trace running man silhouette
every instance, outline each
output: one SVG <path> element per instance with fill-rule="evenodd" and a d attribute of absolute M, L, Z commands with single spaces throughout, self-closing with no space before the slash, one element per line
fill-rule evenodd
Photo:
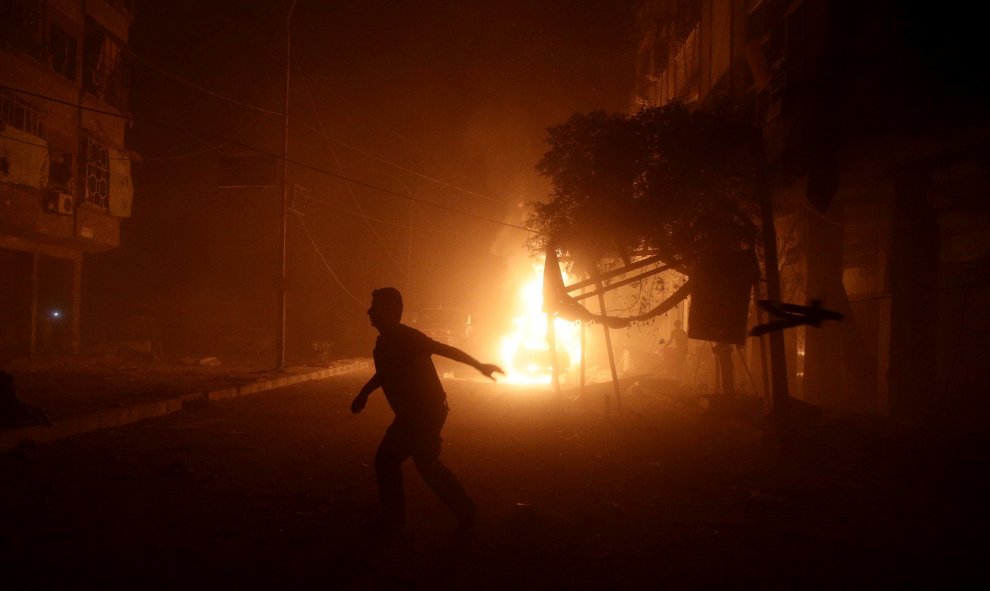
<path fill-rule="evenodd" d="M 402 527 L 404 520 L 404 501 L 402 463 L 411 456 L 424 481 L 457 517 L 459 530 L 465 530 L 474 525 L 476 506 L 452 472 L 440 462 L 441 432 L 448 413 L 445 393 L 431 358 L 434 353 L 471 366 L 493 380 L 493 372 L 504 373 L 497 365 L 480 362 L 460 349 L 438 342 L 418 331 L 401 323 L 403 302 L 400 292 L 396 288 L 386 287 L 372 291 L 372 302 L 368 312 L 371 324 L 379 331 L 373 354 L 376 372 L 362 388 L 351 404 L 351 411 L 356 414 L 363 410 L 371 393 L 380 386 L 395 415 L 378 448 L 375 459 L 375 468 L 382 513 L 376 524 L 381 533 L 395 533 Z"/>

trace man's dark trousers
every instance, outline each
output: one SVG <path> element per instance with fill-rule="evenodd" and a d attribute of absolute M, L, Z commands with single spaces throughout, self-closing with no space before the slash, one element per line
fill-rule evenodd
<path fill-rule="evenodd" d="M 402 462 L 411 456 L 425 483 L 454 513 L 463 522 L 473 519 L 475 506 L 455 476 L 439 459 L 442 441 L 440 433 L 447 416 L 447 408 L 436 411 L 397 416 L 388 429 L 377 450 L 375 461 L 375 467 L 380 499 L 383 511 L 383 518 L 388 524 L 402 524 L 404 519 L 404 501 L 403 478 L 401 467 Z"/>

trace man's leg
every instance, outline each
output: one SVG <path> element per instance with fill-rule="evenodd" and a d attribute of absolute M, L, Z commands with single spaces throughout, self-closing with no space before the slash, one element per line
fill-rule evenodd
<path fill-rule="evenodd" d="M 424 428 L 417 438 L 417 445 L 412 455 L 414 462 L 424 481 L 430 488 L 456 515 L 462 528 L 474 525 L 476 506 L 454 474 L 439 460 L 442 440 L 440 434 L 446 415 L 445 411 L 442 416 L 434 417 Z"/>
<path fill-rule="evenodd" d="M 411 444 L 408 430 L 396 421 L 387 430 L 378 448 L 375 459 L 375 467 L 379 496 L 381 504 L 383 525 L 387 527 L 400 527 L 404 521 L 404 502 L 403 479 L 401 464 L 411 453 Z"/>

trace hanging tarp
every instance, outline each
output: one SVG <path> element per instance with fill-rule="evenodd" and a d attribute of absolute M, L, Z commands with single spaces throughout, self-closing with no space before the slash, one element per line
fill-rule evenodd
<path fill-rule="evenodd" d="M 50 162 L 47 141 L 34 135 L 0 123 L 0 182 L 29 186 L 37 189 L 41 189 L 47 186 Z"/>
<path fill-rule="evenodd" d="M 750 296 L 754 284 L 759 280 L 760 272 L 756 256 L 752 249 L 744 249 L 735 244 L 729 244 L 705 253 L 691 278 L 695 284 L 689 315 L 689 337 L 693 339 L 742 345 L 746 338 Z"/>
<path fill-rule="evenodd" d="M 110 168 L 109 189 L 109 212 L 112 216 L 125 218 L 130 217 L 133 198 L 133 186 L 131 172 L 131 161 L 127 154 L 110 147 L 110 157 L 109 164 Z"/>

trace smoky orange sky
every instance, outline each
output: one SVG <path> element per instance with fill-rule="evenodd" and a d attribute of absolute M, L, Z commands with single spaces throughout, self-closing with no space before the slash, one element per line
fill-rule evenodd
<path fill-rule="evenodd" d="M 628 109 L 633 70 L 631 2 L 422 1 L 412 2 L 298 0 L 291 20 L 292 64 L 290 79 L 290 181 L 303 187 L 288 218 L 288 352 L 304 352 L 313 340 L 332 340 L 358 352 L 372 336 L 363 308 L 371 288 L 391 284 L 404 291 L 408 310 L 440 305 L 469 309 L 481 323 L 498 323 L 497 310 L 522 255 L 525 234 L 496 222 L 523 223 L 522 203 L 545 198 L 549 186 L 533 169 L 543 152 L 546 129 L 579 111 Z M 248 146 L 274 154 L 281 153 L 283 118 L 266 111 L 282 112 L 285 88 L 285 15 L 289 2 L 208 3 L 183 1 L 142 4 L 131 31 L 133 125 L 129 141 L 145 160 L 136 166 L 134 217 L 123 225 L 121 249 L 93 260 L 89 274 L 91 319 L 132 306 L 168 320 L 173 340 L 203 343 L 209 333 L 241 334 L 235 339 L 267 346 L 278 267 L 278 189 L 217 189 L 219 160 Z M 130 281 L 126 290 L 116 284 L 123 275 Z"/>

